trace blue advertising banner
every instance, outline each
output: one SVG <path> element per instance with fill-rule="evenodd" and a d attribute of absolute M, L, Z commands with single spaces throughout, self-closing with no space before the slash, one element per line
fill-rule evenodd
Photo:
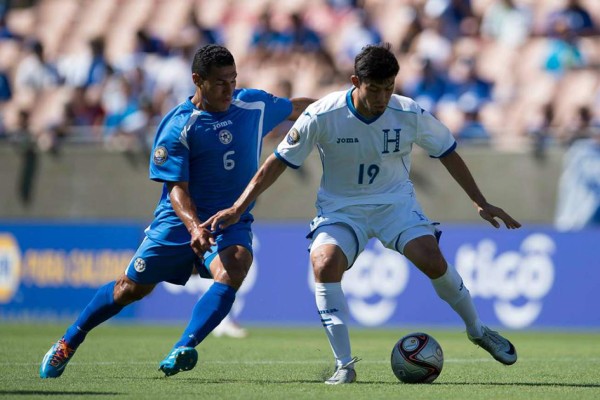
<path fill-rule="evenodd" d="M 600 230 L 587 230 L 571 233 L 559 233 L 548 227 L 525 228 L 511 231 L 483 226 L 445 226 L 440 244 L 447 260 L 457 268 L 472 296 L 484 323 L 517 329 L 558 327 L 563 328 L 600 328 L 600 312 L 595 305 L 600 303 L 600 262 L 596 248 L 600 242 Z M 51 319 L 73 319 L 94 295 L 96 288 L 113 279 L 123 272 L 143 237 L 143 225 L 137 223 L 65 224 L 0 223 L 0 320 Z M 250 272 L 238 294 L 232 313 L 240 322 L 259 325 L 309 325 L 320 324 L 314 301 L 314 289 L 305 236 L 308 228 L 303 223 L 275 224 L 256 223 L 255 228 L 255 260 Z M 373 240 L 344 277 L 343 285 L 354 324 L 364 326 L 436 325 L 443 326 L 461 326 L 462 322 L 446 303 L 438 298 L 429 280 L 402 256 L 385 248 L 378 242 Z M 193 276 L 185 287 L 162 283 L 147 298 L 124 309 L 119 318 L 147 321 L 186 321 L 195 303 L 213 281 Z"/>

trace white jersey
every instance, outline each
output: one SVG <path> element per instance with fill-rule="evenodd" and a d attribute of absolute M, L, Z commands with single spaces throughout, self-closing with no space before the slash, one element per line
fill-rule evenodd
<path fill-rule="evenodd" d="M 409 177 L 411 162 L 410 154 L 414 143 L 426 150 L 431 157 L 442 157 L 455 149 L 456 143 L 450 131 L 428 112 L 420 108 L 413 99 L 393 94 L 385 112 L 378 117 L 368 120 L 358 114 L 352 102 L 352 90 L 330 93 L 309 106 L 277 148 L 274 154 L 292 168 L 299 168 L 316 144 L 324 167 L 316 205 L 319 212 L 331 212 L 350 205 L 363 204 L 393 204 L 401 201 L 405 195 L 413 196 L 413 187 Z"/>

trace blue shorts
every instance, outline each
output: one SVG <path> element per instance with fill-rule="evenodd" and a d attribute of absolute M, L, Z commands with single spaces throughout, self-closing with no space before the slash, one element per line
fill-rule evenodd
<path fill-rule="evenodd" d="M 179 285 L 185 285 L 193 272 L 194 266 L 202 278 L 212 278 L 209 265 L 219 252 L 232 245 L 239 245 L 244 247 L 252 253 L 252 243 L 251 220 L 235 224 L 215 234 L 216 244 L 204 254 L 204 262 L 196 255 L 189 244 L 179 245 L 166 245 L 160 244 L 146 237 L 138 248 L 126 270 L 126 276 L 136 283 L 145 284 L 155 284 L 161 282 L 167 282 Z"/>

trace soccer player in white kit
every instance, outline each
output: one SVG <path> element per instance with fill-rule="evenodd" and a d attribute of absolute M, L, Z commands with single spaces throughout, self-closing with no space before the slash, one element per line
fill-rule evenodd
<path fill-rule="evenodd" d="M 352 356 L 347 324 L 349 313 L 341 282 L 344 272 L 350 268 L 371 237 L 379 239 L 386 247 L 401 253 L 430 278 L 435 290 L 463 319 L 469 339 L 486 350 L 499 362 L 510 365 L 516 362 L 517 354 L 513 344 L 481 323 L 469 292 L 455 268 L 447 263 L 438 246 L 436 228 L 424 214 L 417 200 L 409 176 L 412 145 L 416 144 L 439 160 L 472 200 L 481 217 L 499 229 L 498 217 L 509 230 L 519 228 L 520 224 L 504 211 L 488 202 L 478 188 L 468 168 L 456 151 L 456 143 L 450 131 L 439 121 L 410 98 L 393 94 L 396 76 L 399 70 L 398 62 L 387 44 L 366 46 L 356 58 L 351 90 L 331 93 L 308 107 L 270 157 L 265 162 L 233 206 L 216 214 L 204 223 L 214 229 L 232 225 L 250 204 L 279 177 L 286 167 L 298 168 L 316 145 L 323 163 L 323 173 L 316 203 L 317 216 L 311 223 L 311 236 L 310 256 L 314 274 L 316 303 L 336 360 L 335 373 L 324 383 L 331 384 L 353 383 L 356 379 L 354 364 L 359 360 Z"/>

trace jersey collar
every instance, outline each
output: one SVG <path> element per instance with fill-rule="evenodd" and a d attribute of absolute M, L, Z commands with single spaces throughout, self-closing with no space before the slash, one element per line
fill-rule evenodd
<path fill-rule="evenodd" d="M 194 109 L 198 110 L 191 100 L 192 100 L 193 96 L 189 96 L 185 102 L 186 107 L 193 109 Z"/>
<path fill-rule="evenodd" d="M 354 88 L 353 88 L 349 90 L 348 91 L 346 95 L 346 102 L 349 109 L 352 114 L 361 121 L 366 124 L 370 124 L 376 121 L 381 115 L 373 117 L 374 118 L 367 118 L 359 114 L 355 107 L 354 107 L 352 99 L 352 92 L 356 89 Z"/>
<path fill-rule="evenodd" d="M 185 106 L 200 114 L 210 115 L 211 116 L 215 118 L 220 118 L 228 114 L 231 108 L 231 105 L 230 107 L 227 111 L 219 112 L 210 112 L 199 108 L 190 100 L 194 97 L 190 96 L 189 96 L 185 102 Z"/>

